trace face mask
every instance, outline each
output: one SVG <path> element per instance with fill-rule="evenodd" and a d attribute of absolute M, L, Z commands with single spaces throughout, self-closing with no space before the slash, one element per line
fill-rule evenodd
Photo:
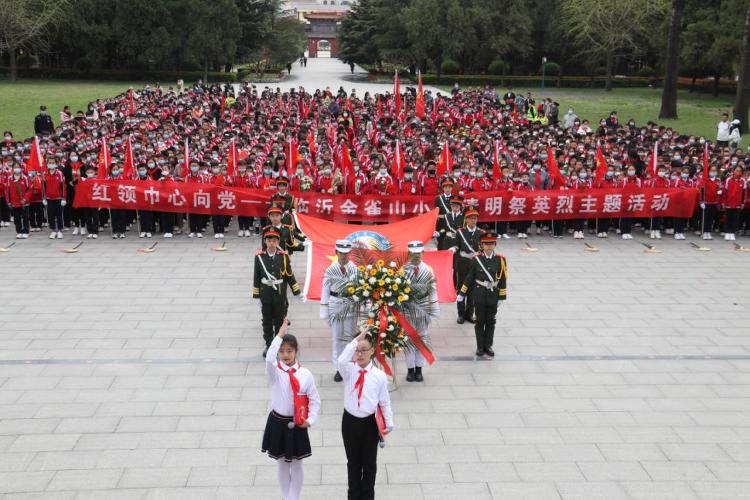
<path fill-rule="evenodd" d="M 717 173 L 715 172 L 709 172 L 709 178 L 713 179 L 717 177 Z"/>
<path fill-rule="evenodd" d="M 15 155 L 17 156 L 14 156 L 15 161 L 19 161 L 19 163 L 22 159 L 23 158 L 19 155 Z"/>
<path fill-rule="evenodd" d="M 30 171 L 28 175 L 29 175 L 30 178 L 33 178 L 37 175 L 36 171 Z"/>
<path fill-rule="evenodd" d="M 271 174 L 271 170 L 267 168 L 265 168 L 264 167 L 263 172 L 265 175 L 269 175 Z"/>
<path fill-rule="evenodd" d="M 380 169 L 379 171 L 379 175 L 385 177 L 387 174 L 387 170 L 383 169 Z"/>
<path fill-rule="evenodd" d="M 147 171 L 145 170 L 139 170 L 138 173 L 141 177 L 145 177 L 147 173 Z"/>
<path fill-rule="evenodd" d="M 457 171 L 453 173 L 453 177 L 455 178 L 459 178 L 461 174 L 459 174 L 461 173 Z"/>
<path fill-rule="evenodd" d="M 49 170 L 54 171 L 57 167 L 57 165 L 55 164 L 49 164 L 47 165 Z"/>
<path fill-rule="evenodd" d="M 199 171 L 199 167 L 197 166 L 191 166 L 190 168 L 191 172 L 196 173 Z"/>
<path fill-rule="evenodd" d="M 94 172 L 87 172 L 86 175 L 87 178 L 94 178 L 95 174 Z"/>
<path fill-rule="evenodd" d="M 163 177 L 165 177 L 169 175 L 169 170 L 162 170 L 161 172 Z"/>
<path fill-rule="evenodd" d="M 633 122 L 629 122 L 629 127 L 635 127 L 635 123 Z"/>
<path fill-rule="evenodd" d="M 680 155 L 676 155 L 672 158 L 676 161 L 680 161 L 681 160 L 681 156 Z"/>
<path fill-rule="evenodd" d="M 614 172 L 610 171 L 609 171 L 605 173 L 607 179 L 608 178 L 612 178 L 614 176 Z"/>
<path fill-rule="evenodd" d="M 114 176 L 118 176 L 120 174 L 120 170 L 118 169 L 113 169 L 112 171 L 112 175 Z"/>
<path fill-rule="evenodd" d="M 406 180 L 411 180 L 412 178 L 412 174 L 404 174 L 405 181 Z"/>
<path fill-rule="evenodd" d="M 588 175 L 587 173 L 583 172 L 579 174 L 579 178 L 582 179 L 586 179 Z"/>
<path fill-rule="evenodd" d="M 672 179 L 673 181 L 678 179 L 678 176 L 676 175 L 671 175 L 670 177 L 671 181 Z"/>
<path fill-rule="evenodd" d="M 155 164 L 153 162 L 149 162 L 151 163 L 148 163 L 148 168 L 151 169 L 155 168 Z"/>
<path fill-rule="evenodd" d="M 662 172 L 658 172 L 658 177 L 662 178 L 666 177 L 666 172 L 660 171 Z"/>
<path fill-rule="evenodd" d="M 563 169 L 561 171 L 561 175 L 565 176 L 566 174 L 567 176 L 567 170 Z"/>
<path fill-rule="evenodd" d="M 536 164 L 534 165 L 533 166 L 533 170 L 538 171 L 541 169 L 541 165 L 537 164 Z"/>
<path fill-rule="evenodd" d="M 628 170 L 627 173 L 628 176 L 635 176 L 635 170 Z"/>
<path fill-rule="evenodd" d="M 480 178 L 480 180 L 483 176 L 484 175 L 480 172 L 476 172 L 475 175 L 476 178 Z"/>
<path fill-rule="evenodd" d="M 462 173 L 465 175 L 469 174 L 469 170 L 467 169 L 462 169 Z"/>
<path fill-rule="evenodd" d="M 79 157 L 74 155 L 70 157 L 70 161 L 73 162 L 77 162 Z"/>
<path fill-rule="evenodd" d="M 705 142 L 705 139 L 701 138 L 699 141 L 699 142 L 701 145 L 705 144 L 706 140 Z"/>
<path fill-rule="evenodd" d="M 219 175 L 221 171 L 220 169 L 216 168 L 211 170 L 214 175 Z"/>
<path fill-rule="evenodd" d="M 353 165 L 353 169 L 355 173 L 360 171 L 360 167 L 355 165 L 354 167 Z"/>
<path fill-rule="evenodd" d="M 690 177 L 688 176 L 690 175 L 682 173 L 684 174 L 681 174 L 681 178 L 682 180 L 686 180 Z"/>
<path fill-rule="evenodd" d="M 331 174 L 331 170 L 329 169 L 324 169 L 323 172 L 324 175 L 327 176 Z"/>
<path fill-rule="evenodd" d="M 21 168 L 17 167 L 13 169 L 14 174 L 20 174 L 21 172 Z"/>
<path fill-rule="evenodd" d="M 12 140 L 12 136 L 8 135 L 7 135 L 4 137 L 6 141 L 8 141 Z"/>
<path fill-rule="evenodd" d="M 733 159 L 732 161 L 731 159 L 731 164 L 732 166 L 736 166 L 738 164 L 738 160 L 737 159 Z"/>
<path fill-rule="evenodd" d="M 297 169 L 297 171 L 296 171 L 298 176 L 300 176 L 304 175 L 304 169 Z"/>

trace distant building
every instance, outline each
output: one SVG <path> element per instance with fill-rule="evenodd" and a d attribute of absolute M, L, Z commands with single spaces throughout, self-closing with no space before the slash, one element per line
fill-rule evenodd
<path fill-rule="evenodd" d="M 308 39 L 307 52 L 308 57 L 338 57 L 337 31 L 341 17 L 349 10 L 354 1 L 350 0 L 321 0 L 316 2 L 310 1 L 284 1 L 284 9 L 306 24 L 306 31 Z"/>

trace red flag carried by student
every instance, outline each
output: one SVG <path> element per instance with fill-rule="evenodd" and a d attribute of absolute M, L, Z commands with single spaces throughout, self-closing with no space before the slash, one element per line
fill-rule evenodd
<path fill-rule="evenodd" d="M 547 168 L 549 177 L 554 180 L 554 186 L 559 189 L 565 186 L 565 180 L 560 171 L 558 163 L 556 159 L 552 148 L 548 144 L 547 149 Z"/>
<path fill-rule="evenodd" d="M 425 105 L 423 87 L 421 72 L 418 72 L 418 86 L 415 105 L 415 113 L 417 117 L 422 121 L 425 117 Z"/>
<path fill-rule="evenodd" d="M 298 144 L 296 140 L 289 139 L 287 148 L 288 156 L 286 163 L 287 171 L 293 169 L 296 164 L 299 154 Z"/>
<path fill-rule="evenodd" d="M 186 136 L 185 141 L 184 150 L 183 171 L 181 172 L 181 176 L 187 176 L 190 172 L 190 159 L 189 144 L 189 140 Z"/>
<path fill-rule="evenodd" d="M 397 118 L 400 114 L 402 106 L 400 88 L 400 81 L 399 77 L 398 70 L 396 70 L 394 80 L 394 92 L 395 114 Z"/>
<path fill-rule="evenodd" d="M 315 136 L 312 129 L 311 127 L 307 137 L 308 148 L 310 152 L 310 157 L 314 163 L 316 151 Z"/>
<path fill-rule="evenodd" d="M 707 141 L 704 145 L 703 160 L 703 182 L 707 182 L 706 181 L 709 177 L 709 159 L 708 144 Z"/>
<path fill-rule="evenodd" d="M 608 166 L 602 152 L 600 147 L 596 147 L 596 169 L 594 179 L 595 182 L 598 182 L 605 178 L 608 168 Z"/>
<path fill-rule="evenodd" d="M 131 87 L 128 92 L 129 108 L 129 114 L 131 115 L 135 114 L 135 110 L 134 95 L 133 90 Z"/>
<path fill-rule="evenodd" d="M 106 179 L 111 165 L 111 159 L 109 149 L 106 138 L 102 137 L 101 142 L 100 150 L 98 160 L 97 179 Z"/>
<path fill-rule="evenodd" d="M 349 175 L 353 174 L 353 164 L 348 145 L 344 142 L 341 146 L 339 162 L 339 166 L 344 174 Z"/>
<path fill-rule="evenodd" d="M 658 164 L 658 142 L 655 142 L 653 150 L 649 157 L 647 165 L 647 169 L 654 178 L 657 174 Z"/>
<path fill-rule="evenodd" d="M 494 142 L 493 155 L 492 159 L 493 169 L 492 175 L 494 180 L 500 179 L 501 175 L 500 158 L 500 141 L 496 139 Z"/>
<path fill-rule="evenodd" d="M 39 144 L 38 137 L 35 136 L 32 145 L 31 150 L 30 157 L 28 161 L 25 166 L 26 168 L 26 172 L 32 171 L 32 170 L 37 172 L 42 173 L 45 166 L 45 161 L 41 154 Z"/>
<path fill-rule="evenodd" d="M 239 159 L 238 152 L 236 144 L 236 139 L 232 138 L 227 159 L 227 175 L 229 178 L 233 178 L 237 176 L 238 168 L 237 164 Z"/>
<path fill-rule="evenodd" d="M 123 179 L 133 179 L 135 176 L 135 168 L 134 161 L 131 138 L 128 136 L 126 144 L 125 155 L 122 174 Z"/>
<path fill-rule="evenodd" d="M 453 163 L 450 152 L 450 149 L 447 142 L 445 142 L 441 151 L 437 167 L 437 176 L 439 177 L 450 172 L 453 166 Z"/>
<path fill-rule="evenodd" d="M 406 166 L 406 162 L 400 145 L 400 141 L 397 139 L 393 160 L 393 167 L 392 169 L 395 179 L 400 179 L 403 177 L 403 173 Z"/>

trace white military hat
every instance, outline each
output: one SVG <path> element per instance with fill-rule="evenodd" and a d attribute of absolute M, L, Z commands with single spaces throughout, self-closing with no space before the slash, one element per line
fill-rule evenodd
<path fill-rule="evenodd" d="M 422 241 L 416 240 L 415 241 L 411 241 L 407 243 L 407 248 L 410 253 L 422 253 L 424 250 L 424 245 Z"/>
<path fill-rule="evenodd" d="M 343 253 L 350 253 L 353 247 L 352 242 L 348 240 L 337 240 L 335 244 L 335 247 L 336 251 Z"/>

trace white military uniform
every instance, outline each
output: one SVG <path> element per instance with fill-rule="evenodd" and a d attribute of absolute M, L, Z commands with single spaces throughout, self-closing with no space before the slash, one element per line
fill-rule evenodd
<path fill-rule="evenodd" d="M 417 267 L 408 262 L 402 267 L 406 273 L 406 277 L 412 279 L 427 272 L 432 279 L 432 289 L 430 295 L 430 302 L 432 302 L 433 306 L 428 317 L 422 320 L 418 321 L 414 318 L 406 317 L 426 344 L 429 339 L 428 331 L 430 323 L 439 317 L 440 313 L 436 283 L 433 269 L 428 265 L 422 261 Z M 425 358 L 417 349 L 406 349 L 405 356 L 407 368 L 423 367 L 425 364 Z M 420 242 L 409 242 L 409 251 L 421 253 L 424 249 Z"/>
<path fill-rule="evenodd" d="M 346 343 L 353 338 L 356 328 L 357 314 L 350 310 L 346 315 L 347 304 L 351 303 L 351 299 L 338 296 L 338 291 L 330 288 L 337 282 L 341 282 L 342 278 L 352 282 L 358 279 L 359 272 L 356 265 L 350 261 L 342 268 L 338 261 L 329 265 L 324 274 L 321 298 L 321 308 L 320 315 L 321 319 L 327 319 L 331 329 L 332 345 L 332 363 L 338 372 L 338 359 Z M 341 241 L 336 241 L 336 251 L 347 253 L 351 250 L 351 242 L 345 240 L 348 247 Z"/>

